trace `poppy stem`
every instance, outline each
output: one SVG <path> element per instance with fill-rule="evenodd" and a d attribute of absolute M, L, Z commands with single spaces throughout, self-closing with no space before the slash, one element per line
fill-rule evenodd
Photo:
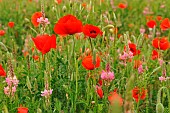
<path fill-rule="evenodd" d="M 45 19 L 45 15 L 44 6 L 44 0 L 42 0 L 41 3 L 41 11 L 43 19 Z M 44 34 L 46 25 L 45 24 L 44 22 L 42 25 L 42 34 Z"/>
<path fill-rule="evenodd" d="M 78 67 L 78 61 L 77 63 L 75 58 L 74 61 L 75 59 L 75 70 L 76 68 L 75 73 L 76 87 L 75 98 L 75 102 L 77 100 L 78 90 L 78 74 L 79 76 Z M 76 112 L 76 104 L 74 102 L 74 108 Z"/>
<path fill-rule="evenodd" d="M 74 58 L 75 46 L 75 40 L 73 35 L 73 40 L 72 53 L 73 60 L 74 62 Z"/>
<path fill-rule="evenodd" d="M 140 98 L 139 99 L 137 103 L 136 113 L 138 113 L 139 104 Z"/>
<path fill-rule="evenodd" d="M 92 56 L 93 54 L 93 47 L 91 38 L 89 38 L 91 48 L 92 52 Z"/>

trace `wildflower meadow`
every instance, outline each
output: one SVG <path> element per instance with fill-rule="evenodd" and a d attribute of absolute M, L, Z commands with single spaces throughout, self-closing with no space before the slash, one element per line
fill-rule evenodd
<path fill-rule="evenodd" d="M 0 112 L 5 113 L 170 113 L 170 6 L 170 0 L 0 0 Z"/>

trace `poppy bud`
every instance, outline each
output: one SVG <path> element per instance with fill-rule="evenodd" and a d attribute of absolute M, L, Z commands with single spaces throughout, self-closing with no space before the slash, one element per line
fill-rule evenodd
<path fill-rule="evenodd" d="M 63 6 L 62 11 L 65 12 L 66 12 L 67 9 L 66 6 Z"/>
<path fill-rule="evenodd" d="M 164 105 L 163 107 L 162 103 L 158 103 L 156 106 L 156 113 L 164 113 Z"/>
<path fill-rule="evenodd" d="M 102 100 L 103 97 L 103 93 L 102 86 L 96 86 L 96 91 L 98 95 Z"/>
<path fill-rule="evenodd" d="M 114 32 L 113 28 L 111 28 L 108 30 L 112 33 L 114 33 Z"/>
<path fill-rule="evenodd" d="M 14 22 L 8 22 L 8 27 L 13 28 L 14 26 Z"/>
<path fill-rule="evenodd" d="M 0 36 L 4 36 L 5 35 L 5 31 L 4 30 L 0 30 Z"/>
<path fill-rule="evenodd" d="M 29 22 L 31 21 L 27 18 L 24 18 L 25 22 Z"/>

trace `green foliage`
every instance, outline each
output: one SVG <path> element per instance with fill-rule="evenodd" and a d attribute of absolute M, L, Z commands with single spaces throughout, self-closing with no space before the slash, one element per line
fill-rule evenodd
<path fill-rule="evenodd" d="M 15 96 L 8 96 L 4 94 L 4 88 L 7 85 L 4 78 L 0 76 L 0 112 L 9 113 L 16 113 L 19 106 L 21 105 L 28 108 L 30 113 L 104 113 L 117 113 L 130 110 L 135 113 L 165 113 L 170 111 L 170 100 L 169 93 L 170 83 L 169 79 L 165 81 L 159 81 L 159 77 L 162 76 L 163 71 L 166 70 L 166 76 L 168 77 L 170 73 L 170 68 L 168 68 L 170 64 L 169 50 L 164 51 L 158 50 L 161 55 L 160 58 L 164 60 L 163 66 L 160 66 L 159 61 L 151 59 L 152 50 L 154 49 L 152 46 L 152 39 L 156 37 L 156 32 L 160 32 L 160 37 L 166 36 L 169 40 L 170 30 L 165 31 L 161 31 L 159 26 L 160 22 L 157 21 L 157 25 L 155 29 L 149 30 L 146 24 L 147 20 L 146 17 L 151 16 L 155 21 L 158 14 L 164 18 L 170 18 L 170 6 L 170 1 L 155 0 L 126 0 L 128 7 L 124 9 L 116 8 L 120 2 L 125 2 L 118 0 L 63 0 L 61 4 L 57 4 L 52 0 L 40 0 L 36 4 L 35 0 L 30 1 L 28 0 L 0 0 L 0 30 L 3 29 L 7 33 L 3 36 L 0 36 L 0 62 L 7 73 L 10 69 L 8 62 L 11 60 L 14 72 L 19 82 Z M 90 40 L 81 33 L 77 35 L 71 35 L 62 37 L 57 34 L 57 48 L 52 50 L 43 56 L 36 48 L 31 38 L 35 37 L 39 34 L 41 34 L 42 26 L 35 28 L 31 22 L 31 17 L 34 12 L 41 11 L 42 2 L 44 5 L 45 16 L 49 19 L 50 23 L 45 30 L 45 34 L 54 34 L 53 28 L 56 22 L 63 16 L 67 14 L 72 14 L 82 21 L 83 24 L 92 24 L 101 28 L 103 35 Z M 98 81 L 99 81 L 102 71 L 109 62 L 110 66 L 110 71 L 114 72 L 115 79 L 113 81 L 107 82 L 103 80 L 102 88 L 105 96 L 101 99 L 96 92 L 96 85 L 99 85 Z M 140 55 L 136 55 L 133 59 L 128 59 L 125 67 L 123 62 L 119 57 L 127 47 L 129 41 L 130 41 L 136 44 L 141 53 Z M 98 54 L 101 59 L 100 67 L 90 71 L 83 68 L 82 64 L 82 60 L 86 54 L 93 54 L 93 63 L 97 63 L 94 60 Z M 132 95 L 132 91 L 135 86 L 147 89 L 146 98 L 137 103 Z M 109 93 L 115 90 L 116 88 L 118 94 L 120 94 L 124 101 L 122 107 L 118 103 L 113 106 L 111 106 L 108 100 Z M 48 81 L 49 88 L 53 89 L 48 102 L 46 98 L 41 96 L 41 91 L 44 91 L 45 86 L 47 81 Z M 134 68 L 134 60 L 141 60 L 144 70 L 142 74 L 138 74 L 138 69 Z M 147 7 L 154 14 L 143 15 L 143 11 Z M 12 20 L 15 24 L 14 28 L 8 28 L 8 22 Z M 140 34 L 140 29 L 142 27 L 146 30 L 144 34 Z M 34 55 L 38 55 L 40 59 L 36 60 L 33 57 Z M 148 39 L 147 36 L 151 33 L 152 37 Z M 30 53 L 25 56 L 23 51 Z M 82 3 L 86 3 L 86 7 L 83 7 Z M 111 1 L 114 1 L 114 7 L 112 6 Z M 161 9 L 161 5 L 165 5 L 165 7 Z M 114 41 L 110 39 L 114 37 Z"/>

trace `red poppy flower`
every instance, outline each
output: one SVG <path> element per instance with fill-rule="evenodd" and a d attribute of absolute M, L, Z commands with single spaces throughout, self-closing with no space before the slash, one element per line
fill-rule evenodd
<path fill-rule="evenodd" d="M 146 97 L 147 90 L 143 89 L 145 88 L 140 89 L 137 87 L 135 87 L 132 91 L 132 95 L 136 102 L 138 102 L 140 100 L 144 100 Z"/>
<path fill-rule="evenodd" d="M 153 39 L 152 44 L 155 48 L 163 50 L 165 50 L 169 49 L 169 42 L 167 38 L 168 37 L 164 37 L 160 39 L 158 38 Z"/>
<path fill-rule="evenodd" d="M 153 17 L 154 16 L 146 16 L 146 20 L 151 20 Z"/>
<path fill-rule="evenodd" d="M 166 30 L 170 28 L 170 22 L 168 18 L 166 18 L 161 22 L 160 26 L 161 30 Z"/>
<path fill-rule="evenodd" d="M 85 3 L 80 4 L 82 5 L 82 7 L 86 8 L 87 4 Z"/>
<path fill-rule="evenodd" d="M 128 44 L 130 49 L 130 50 L 133 54 L 133 56 L 138 55 L 140 54 L 140 50 L 138 50 L 136 49 L 136 45 L 134 43 L 130 43 Z"/>
<path fill-rule="evenodd" d="M 8 22 L 8 26 L 11 28 L 15 27 L 14 26 L 14 22 Z"/>
<path fill-rule="evenodd" d="M 101 35 L 102 37 L 102 31 L 96 26 L 91 25 L 89 24 L 85 24 L 87 25 L 83 26 L 83 31 L 84 35 L 85 35 L 92 38 L 96 38 L 97 35 Z"/>
<path fill-rule="evenodd" d="M 163 20 L 162 19 L 162 16 L 158 16 L 155 18 L 159 21 Z"/>
<path fill-rule="evenodd" d="M 37 19 L 41 17 L 42 17 L 42 13 L 40 12 L 36 12 L 32 15 L 31 20 L 32 24 L 36 27 L 37 27 L 39 26 L 39 22 L 37 22 Z"/>
<path fill-rule="evenodd" d="M 6 73 L 1 64 L 0 65 L 0 76 L 5 77 L 6 75 Z"/>
<path fill-rule="evenodd" d="M 156 24 L 155 20 L 151 20 L 147 22 L 147 26 L 150 28 L 154 28 L 156 25 Z"/>
<path fill-rule="evenodd" d="M 153 50 L 152 53 L 152 60 L 155 60 L 159 58 L 159 53 L 155 50 Z"/>
<path fill-rule="evenodd" d="M 124 105 L 123 104 L 123 100 L 121 96 L 115 91 L 113 91 L 109 93 L 108 99 L 111 105 L 118 103 L 119 103 L 120 106 Z"/>
<path fill-rule="evenodd" d="M 29 52 L 27 51 L 23 51 L 24 58 L 25 56 L 26 58 L 29 54 Z"/>
<path fill-rule="evenodd" d="M 153 47 L 157 48 L 158 50 L 159 48 L 159 40 L 160 39 L 156 38 L 152 40 L 152 43 Z"/>
<path fill-rule="evenodd" d="M 82 22 L 75 17 L 76 16 L 71 15 L 67 15 L 59 19 L 57 23 L 56 23 L 54 27 L 54 31 L 56 34 L 63 35 L 63 36 L 66 35 L 73 35 L 73 34 L 82 32 Z"/>
<path fill-rule="evenodd" d="M 24 107 L 19 107 L 18 109 L 18 113 L 28 113 L 28 108 Z"/>
<path fill-rule="evenodd" d="M 120 38 L 122 35 L 123 34 L 118 34 L 118 38 Z"/>
<path fill-rule="evenodd" d="M 161 50 L 165 50 L 169 49 L 169 42 L 167 37 L 164 37 L 160 40 L 159 45 Z"/>
<path fill-rule="evenodd" d="M 122 9 L 124 9 L 128 6 L 126 4 L 120 3 L 119 3 L 118 7 Z"/>
<path fill-rule="evenodd" d="M 138 60 L 134 60 L 134 67 L 135 69 L 139 68 L 140 65 L 142 65 L 142 61 Z"/>
<path fill-rule="evenodd" d="M 39 61 L 39 56 L 37 55 L 32 56 L 33 59 L 37 61 L 38 59 Z"/>
<path fill-rule="evenodd" d="M 4 36 L 5 35 L 5 31 L 4 30 L 0 30 L 0 36 Z"/>
<path fill-rule="evenodd" d="M 93 57 L 91 56 L 87 56 L 83 59 L 82 64 L 82 65 L 85 69 L 90 70 L 92 70 L 99 67 L 100 65 L 100 57 L 97 56 L 96 59 L 96 63 L 94 66 L 93 61 Z"/>
<path fill-rule="evenodd" d="M 56 46 L 56 36 L 54 35 L 50 36 L 48 35 L 42 35 L 38 36 L 36 38 L 32 38 L 32 40 L 33 40 L 35 45 L 38 50 L 42 52 L 42 54 L 45 54 L 50 51 L 51 48 L 54 48 L 55 50 Z"/>
<path fill-rule="evenodd" d="M 102 98 L 103 98 L 103 93 L 102 86 L 100 86 L 96 85 L 96 91 L 99 97 Z"/>
<path fill-rule="evenodd" d="M 63 0 L 55 0 L 57 4 L 60 4 L 62 1 Z"/>
<path fill-rule="evenodd" d="M 103 83 L 101 79 L 99 79 L 98 83 L 101 87 Z"/>

